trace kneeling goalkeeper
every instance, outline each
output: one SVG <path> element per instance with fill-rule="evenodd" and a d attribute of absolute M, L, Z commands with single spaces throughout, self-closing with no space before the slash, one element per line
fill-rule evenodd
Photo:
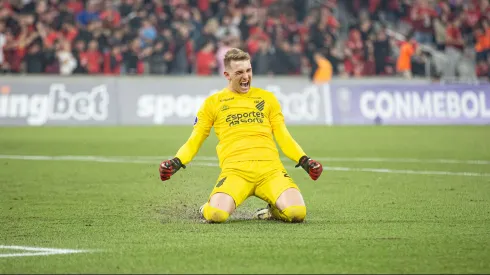
<path fill-rule="evenodd" d="M 220 166 L 222 170 L 208 200 L 199 210 L 202 216 L 209 222 L 223 223 L 249 196 L 255 196 L 268 203 L 267 208 L 258 210 L 254 215 L 254 219 L 277 219 L 289 222 L 304 222 L 306 215 L 306 207 L 299 188 L 288 174 L 280 159 L 274 138 L 285 155 L 297 163 L 297 167 L 302 167 L 313 180 L 317 180 L 323 171 L 322 165 L 318 162 L 310 159 L 292 137 L 286 127 L 280 105 L 275 95 L 270 92 L 251 86 L 252 76 L 252 68 L 249 54 L 238 49 L 230 49 L 224 57 L 225 70 L 224 74 L 229 83 L 226 88 L 208 97 L 198 111 L 192 134 L 187 141 L 178 151 L 174 158 L 162 162 L 159 168 L 161 180 L 165 181 L 191 161 L 214 126 L 219 142 L 216 148 Z"/>

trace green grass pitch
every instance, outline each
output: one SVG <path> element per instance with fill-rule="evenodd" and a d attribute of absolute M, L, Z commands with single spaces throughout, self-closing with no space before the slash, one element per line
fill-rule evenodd
<path fill-rule="evenodd" d="M 199 152 L 194 165 L 178 172 L 171 181 L 163 183 L 158 178 L 158 165 L 164 156 L 171 156 L 187 139 L 192 129 L 188 127 L 80 127 L 0 128 L 0 246 L 18 246 L 90 250 L 86 253 L 22 257 L 3 257 L 13 253 L 26 253 L 8 248 L 0 249 L 0 273 L 490 273 L 490 127 L 449 126 L 445 127 L 289 127 L 292 134 L 310 156 L 320 159 L 327 169 L 317 182 L 311 181 L 303 170 L 293 168 L 294 162 L 285 160 L 289 173 L 301 188 L 307 204 L 307 223 L 301 224 L 250 220 L 252 213 L 266 204 L 255 198 L 247 200 L 225 224 L 204 224 L 198 219 L 197 209 L 207 198 L 219 173 L 215 156 L 216 139 L 213 132 Z M 99 158 L 77 160 L 81 156 L 95 156 Z M 37 160 L 21 156 L 45 156 Z M 47 157 L 63 156 L 57 160 Z"/>

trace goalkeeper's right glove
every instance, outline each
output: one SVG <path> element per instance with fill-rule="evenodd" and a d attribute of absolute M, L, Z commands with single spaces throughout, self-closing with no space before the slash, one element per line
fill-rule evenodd
<path fill-rule="evenodd" d="M 159 167 L 159 172 L 161 180 L 164 181 L 169 180 L 171 176 L 177 172 L 180 168 L 186 168 L 186 166 L 182 164 L 181 160 L 178 158 L 172 158 L 174 159 L 167 160 L 162 162 Z"/>

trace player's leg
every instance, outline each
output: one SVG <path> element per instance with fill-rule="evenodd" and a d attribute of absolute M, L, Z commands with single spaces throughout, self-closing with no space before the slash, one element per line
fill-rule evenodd
<path fill-rule="evenodd" d="M 263 183 L 256 188 L 255 195 L 265 201 L 270 205 L 267 208 L 258 210 L 254 215 L 254 218 L 259 219 L 268 219 L 273 218 L 289 222 L 303 222 L 306 217 L 306 208 L 304 200 L 299 188 L 289 176 L 284 169 L 276 169 L 273 173 L 269 175 Z"/>
<path fill-rule="evenodd" d="M 306 217 L 306 208 L 301 192 L 296 188 L 288 188 L 283 192 L 276 201 L 276 203 L 271 205 L 270 210 L 271 215 L 275 218 L 289 222 L 303 222 Z"/>
<path fill-rule="evenodd" d="M 210 195 L 209 199 L 200 209 L 201 216 L 209 222 L 218 223 L 225 222 L 240 204 L 253 194 L 254 185 L 241 176 L 234 174 L 222 174 L 218 179 L 217 183 Z"/>
<path fill-rule="evenodd" d="M 234 199 L 229 195 L 225 193 L 216 193 L 210 197 L 209 201 L 204 204 L 200 209 L 200 212 L 203 218 L 204 218 L 209 222 L 221 223 L 226 221 L 236 208 Z"/>

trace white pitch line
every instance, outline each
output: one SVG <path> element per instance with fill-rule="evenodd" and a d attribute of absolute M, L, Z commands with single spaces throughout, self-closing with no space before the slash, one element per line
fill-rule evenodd
<path fill-rule="evenodd" d="M 83 161 L 94 162 L 117 163 L 133 163 L 154 164 L 159 161 L 166 158 L 164 157 L 153 160 L 149 159 L 130 159 L 138 157 L 108 157 L 86 156 L 37 156 L 15 155 L 0 155 L 0 159 L 36 160 L 53 161 L 65 160 L 70 161 Z M 382 168 L 362 168 L 340 167 L 334 167 L 325 165 L 323 169 L 333 171 L 358 172 L 385 173 L 398 174 L 432 175 L 458 176 L 479 177 L 490 177 L 490 173 L 464 172 L 442 171 L 411 170 L 386 169 Z M 198 166 L 217 167 L 219 166 L 217 162 L 195 161 L 189 164 L 192 166 Z"/>
<path fill-rule="evenodd" d="M 400 170 L 396 169 L 368 168 L 358 168 L 336 167 L 324 167 L 324 170 L 342 171 L 357 172 L 368 172 L 379 173 L 402 174 L 426 175 L 434 175 L 457 176 L 480 177 L 490 177 L 490 173 L 465 172 L 438 171 L 414 170 Z"/>
<path fill-rule="evenodd" d="M 366 157 L 315 157 L 316 160 L 321 161 L 346 162 L 387 162 L 394 163 L 392 162 L 403 163 L 429 163 L 452 164 L 459 164 L 482 165 L 490 165 L 490 160 L 469 160 L 447 159 L 428 159 L 406 158 L 388 158 Z M 158 160 L 170 158 L 174 157 L 172 156 L 111 156 L 107 156 L 107 158 L 139 159 L 150 160 Z M 218 158 L 213 156 L 196 156 L 193 160 L 218 161 Z M 281 160 L 290 160 L 287 158 L 281 158 Z M 87 158 L 91 158 L 93 156 L 86 156 Z M 81 157 L 80 155 L 75 157 Z"/>
<path fill-rule="evenodd" d="M 36 247 L 16 246 L 8 246 L 0 245 L 0 252 L 2 248 L 3 249 L 4 249 L 28 251 L 30 252 L 22 253 L 8 253 L 4 254 L 0 253 L 0 258 L 3 257 L 15 257 L 36 256 L 44 256 L 53 255 L 66 254 L 83 253 L 90 252 L 92 251 L 84 250 L 63 249 L 49 248 Z"/>

